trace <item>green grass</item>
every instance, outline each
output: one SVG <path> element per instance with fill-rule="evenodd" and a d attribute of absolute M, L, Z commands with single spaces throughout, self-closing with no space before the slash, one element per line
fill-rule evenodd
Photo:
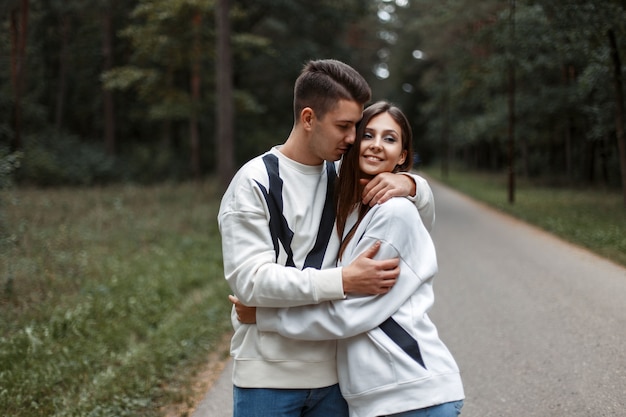
<path fill-rule="evenodd" d="M 537 226 L 573 243 L 584 247 L 619 264 L 626 266 L 626 209 L 623 204 L 623 198 L 619 191 L 587 188 L 568 189 L 533 185 L 518 178 L 516 185 L 513 204 L 508 202 L 508 188 L 506 174 L 490 174 L 451 170 L 447 178 L 443 178 L 437 169 L 429 169 L 424 172 L 430 177 L 440 181 L 480 201 L 484 202 L 500 210 Z"/>
<path fill-rule="evenodd" d="M 215 350 L 223 335 L 230 329 L 228 288 L 223 277 L 220 241 L 216 221 L 219 200 L 212 182 L 201 184 L 164 185 L 152 187 L 119 186 L 93 189 L 11 190 L 0 193 L 2 231 L 0 253 L 0 408 L 6 416 L 158 416 L 163 405 L 186 401 L 193 369 L 206 361 L 208 352 Z"/>

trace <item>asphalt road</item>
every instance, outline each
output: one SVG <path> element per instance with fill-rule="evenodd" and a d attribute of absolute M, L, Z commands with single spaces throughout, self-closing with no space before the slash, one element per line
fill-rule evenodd
<path fill-rule="evenodd" d="M 616 265 L 475 202 L 433 182 L 437 217 L 433 235 L 437 250 L 440 270 L 435 282 L 436 303 L 431 315 L 437 325 L 442 338 L 454 355 L 461 368 L 466 394 L 462 417 L 504 417 L 557 416 L 580 417 L 626 416 L 626 269 Z M 221 378 L 191 417 L 230 417 L 232 412 L 230 367 L 226 367 Z"/>

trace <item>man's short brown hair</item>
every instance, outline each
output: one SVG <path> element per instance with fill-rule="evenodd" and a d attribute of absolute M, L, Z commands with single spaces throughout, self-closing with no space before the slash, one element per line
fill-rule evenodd
<path fill-rule="evenodd" d="M 297 122 L 300 112 L 307 107 L 312 108 L 316 115 L 321 118 L 336 106 L 337 102 L 341 100 L 355 101 L 363 106 L 371 99 L 371 90 L 365 79 L 355 70 L 350 66 L 340 61 L 331 59 L 309 61 L 304 67 L 295 83 L 294 92 L 294 117 Z"/>

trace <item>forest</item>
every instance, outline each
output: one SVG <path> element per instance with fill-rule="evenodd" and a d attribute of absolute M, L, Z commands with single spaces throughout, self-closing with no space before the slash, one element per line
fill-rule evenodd
<path fill-rule="evenodd" d="M 452 165 L 522 177 L 557 187 L 603 187 L 623 192 L 626 205 L 626 148 L 624 136 L 624 57 L 626 53 L 626 6 L 623 0 L 321 0 L 315 2 L 296 0 L 6 0 L 0 8 L 3 36 L 0 45 L 0 180 L 3 187 L 11 184 L 41 186 L 84 186 L 128 182 L 140 184 L 218 176 L 224 184 L 242 162 L 285 140 L 292 126 L 292 83 L 308 59 L 333 58 L 345 61 L 361 72 L 372 86 L 375 99 L 386 98 L 401 106 L 412 120 L 418 161 L 423 165 L 438 164 L 444 172 Z"/>

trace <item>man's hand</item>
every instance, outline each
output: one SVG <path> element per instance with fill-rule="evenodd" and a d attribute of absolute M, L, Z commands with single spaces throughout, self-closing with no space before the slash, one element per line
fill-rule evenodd
<path fill-rule="evenodd" d="M 395 283 L 400 271 L 399 262 L 398 258 L 383 260 L 374 260 L 373 258 L 380 248 L 380 242 L 377 242 L 370 248 L 364 252 L 349 265 L 342 268 L 342 274 L 344 293 L 353 293 L 374 295 L 387 293 Z"/>
<path fill-rule="evenodd" d="M 360 184 L 365 185 L 362 196 L 362 203 L 371 206 L 384 203 L 393 197 L 401 197 L 414 196 L 416 192 L 416 185 L 414 180 L 409 175 L 389 173 L 388 172 L 379 174 L 370 180 L 362 179 Z"/>
<path fill-rule="evenodd" d="M 238 298 L 232 295 L 227 296 L 233 305 L 234 304 L 237 315 L 237 319 L 244 324 L 256 324 L 256 307 L 249 307 L 242 304 L 238 299 Z"/>

